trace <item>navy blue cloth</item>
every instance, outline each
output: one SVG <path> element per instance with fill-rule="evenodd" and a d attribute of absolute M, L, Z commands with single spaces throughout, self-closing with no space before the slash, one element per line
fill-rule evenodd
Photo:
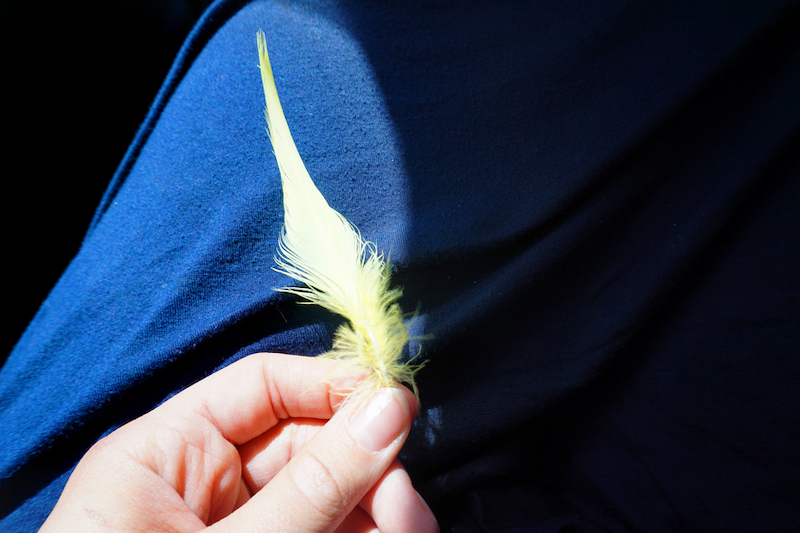
<path fill-rule="evenodd" d="M 47 516 L 77 459 L 99 438 L 216 369 L 258 350 L 314 355 L 327 349 L 338 318 L 271 290 L 290 282 L 271 269 L 282 219 L 279 176 L 265 130 L 254 33 L 265 30 L 281 99 L 300 152 L 326 199 L 392 258 L 396 283 L 405 286 L 404 309 L 420 308 L 411 330 L 429 337 L 412 345 L 428 363 L 418 377 L 423 410 L 400 457 L 445 529 L 457 532 L 610 531 L 789 531 L 800 523 L 800 59 L 800 5 L 797 1 L 455 2 L 326 0 L 220 1 L 211 6 L 191 34 L 108 189 L 79 251 L 0 371 L 0 530 L 34 531 Z"/>

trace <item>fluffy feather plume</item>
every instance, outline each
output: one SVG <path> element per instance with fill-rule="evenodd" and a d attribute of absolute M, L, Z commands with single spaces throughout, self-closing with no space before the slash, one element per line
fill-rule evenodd
<path fill-rule="evenodd" d="M 330 207 L 311 179 L 293 141 L 279 99 L 268 55 L 264 33 L 259 30 L 257 37 L 261 73 L 266 103 L 265 113 L 269 135 L 281 174 L 285 219 L 276 260 L 279 271 L 306 285 L 278 290 L 299 296 L 311 303 L 319 305 L 348 319 L 336 330 L 331 351 L 321 357 L 347 360 L 370 369 L 375 386 L 391 386 L 399 382 L 409 384 L 417 395 L 414 375 L 421 365 L 400 361 L 401 353 L 409 338 L 398 301 L 402 293 L 400 288 L 390 288 L 390 267 L 374 244 L 364 241 L 357 229 L 338 212 Z"/>

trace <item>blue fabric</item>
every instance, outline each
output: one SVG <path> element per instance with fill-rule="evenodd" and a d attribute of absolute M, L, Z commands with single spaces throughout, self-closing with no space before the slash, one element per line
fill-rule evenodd
<path fill-rule="evenodd" d="M 148 116 L 101 202 L 82 246 L 0 372 L 0 530 L 34 531 L 47 516 L 77 459 L 95 440 L 202 377 L 247 354 L 268 350 L 314 356 L 327 348 L 338 319 L 271 290 L 290 282 L 271 269 L 282 218 L 279 177 L 265 131 L 254 33 L 265 30 L 281 98 L 299 150 L 327 200 L 391 256 L 406 310 L 421 309 L 413 330 L 433 336 L 419 345 L 427 364 L 418 381 L 424 409 L 401 456 L 446 531 L 788 531 L 800 521 L 800 283 L 796 270 L 800 260 L 800 5 L 796 2 L 514 2 L 274 1 L 217 1 L 190 34 Z"/>

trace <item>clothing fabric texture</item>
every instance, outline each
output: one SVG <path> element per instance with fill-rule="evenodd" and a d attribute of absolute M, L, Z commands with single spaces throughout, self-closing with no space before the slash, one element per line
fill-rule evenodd
<path fill-rule="evenodd" d="M 284 110 L 307 169 L 329 202 L 390 256 L 409 318 L 416 339 L 408 350 L 427 362 L 417 378 L 423 407 L 400 457 L 444 528 L 455 532 L 614 531 L 790 531 L 800 522 L 800 371 L 800 3 L 792 1 L 451 2 L 330 0 L 221 1 L 214 3 L 195 26 L 98 208 L 82 246 L 0 371 L 0 531 L 35 531 L 48 515 L 76 462 L 94 441 L 204 376 L 252 352 L 271 351 L 313 356 L 327 350 L 339 319 L 272 290 L 291 281 L 271 269 L 283 218 L 280 181 L 265 129 L 255 34 L 264 29 Z"/>

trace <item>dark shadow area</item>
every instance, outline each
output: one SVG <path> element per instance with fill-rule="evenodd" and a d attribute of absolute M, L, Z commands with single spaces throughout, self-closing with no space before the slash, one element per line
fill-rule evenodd
<path fill-rule="evenodd" d="M 209 1 L 130 1 L 46 0 L 34 2 L 4 2 L 0 8 L 0 44 L 4 53 L 4 123 L 7 133 L 3 152 L 7 169 L 3 211 L 5 232 L 6 318 L 0 343 L 1 365 L 40 305 L 78 249 L 98 203 L 159 88 L 186 34 Z"/>
<path fill-rule="evenodd" d="M 458 516 L 486 517 L 486 524 L 460 524 L 464 530 L 490 530 L 487 524 L 506 522 L 521 528 L 535 514 L 527 505 L 541 505 L 540 515 L 564 515 L 564 529 L 582 530 L 580 513 L 601 518 L 609 511 L 591 507 L 601 494 L 620 506 L 618 520 L 630 519 L 632 529 L 647 530 L 649 520 L 632 502 L 642 501 L 633 487 L 665 490 L 653 508 L 679 521 L 683 512 L 708 519 L 679 493 L 684 478 L 668 470 L 676 463 L 692 471 L 693 481 L 711 480 L 719 472 L 748 471 L 720 446 L 722 458 L 705 451 L 694 434 L 694 459 L 675 458 L 674 450 L 692 432 L 679 425 L 684 416 L 703 430 L 724 432 L 725 421 L 758 402 L 734 394 L 705 404 L 706 382 L 736 384 L 737 376 L 717 370 L 732 362 L 757 369 L 753 351 L 743 346 L 720 348 L 733 334 L 717 323 L 719 330 L 693 331 L 697 300 L 725 302 L 731 297 L 715 280 L 737 279 L 748 252 L 728 249 L 750 226 L 773 216 L 789 219 L 788 211 L 770 215 L 770 205 L 780 205 L 781 190 L 796 197 L 798 8 L 740 3 L 718 13 L 711 5 L 692 11 L 692 20 L 668 4 L 630 3 L 610 14 L 608 6 L 551 6 L 551 13 L 517 8 L 511 3 L 478 6 L 484 13 L 443 6 L 424 20 L 414 17 L 414 9 L 352 9 L 348 27 L 370 58 L 404 148 L 412 204 L 409 250 L 413 250 L 414 264 L 400 265 L 396 280 L 407 288 L 408 304 L 420 301 L 436 338 L 427 344 L 430 360 L 418 379 L 426 405 L 450 407 L 445 433 L 410 439 L 403 460 L 445 526 Z M 630 399 L 656 402 L 642 383 L 670 391 L 657 398 L 672 403 L 676 419 L 647 426 L 648 410 Z M 777 378 L 797 368 L 788 350 L 769 353 Z M 781 250 L 780 232 L 763 233 L 763 244 L 747 244 L 767 258 L 770 250 Z M 759 412 L 769 412 L 780 397 L 761 382 Z M 696 377 L 670 390 L 662 376 L 690 374 L 701 366 L 704 378 Z M 752 509 L 740 514 L 747 530 L 771 518 Z M 633 427 L 633 436 L 612 434 L 613 419 L 617 416 Z M 753 298 L 749 311 L 751 318 L 773 315 L 773 310 Z M 490 514 L 498 509 L 519 508 L 519 522 Z M 686 431 L 674 440 L 654 438 L 647 431 Z M 789 479 L 765 468 L 762 475 L 776 486 Z M 746 263 L 754 280 L 772 270 Z M 629 464 L 646 464 L 653 468 L 652 479 Z M 425 455 L 434 437 L 440 456 Z M 712 407 L 722 414 L 706 417 L 696 411 Z M 601 469 L 623 473 L 604 482 Z M 420 420 L 418 436 L 436 425 Z M 792 419 L 791 409 L 781 409 L 780 419 Z M 683 333 L 685 347 L 671 339 Z"/>

